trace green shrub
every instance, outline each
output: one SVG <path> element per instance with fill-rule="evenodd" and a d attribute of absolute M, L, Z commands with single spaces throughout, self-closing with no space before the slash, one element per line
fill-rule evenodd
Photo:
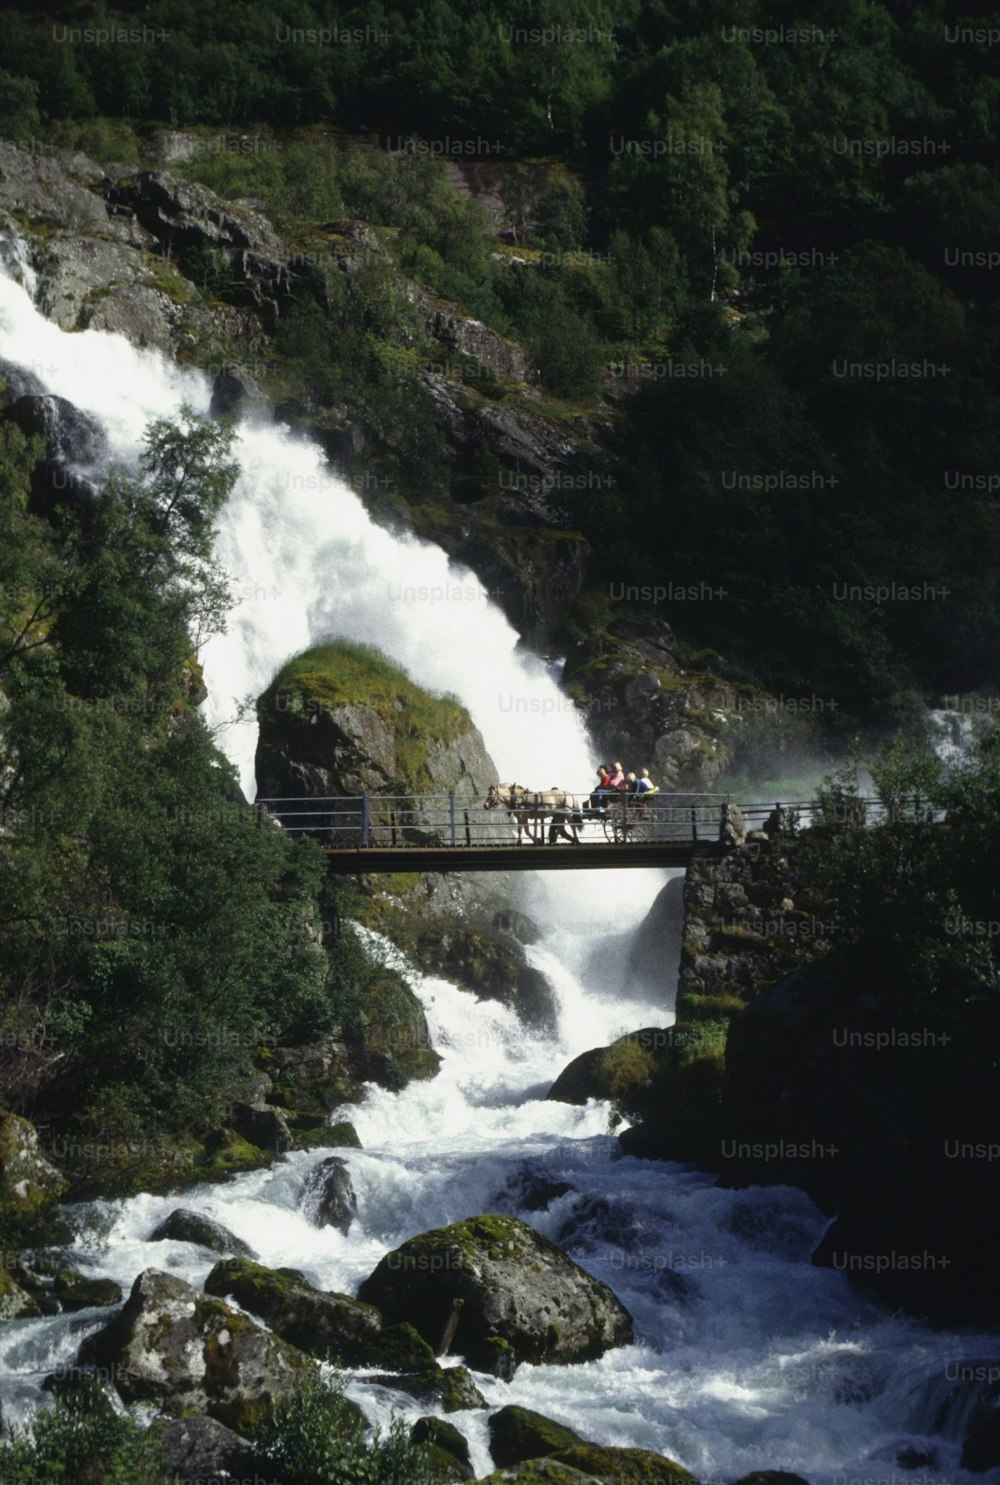
<path fill-rule="evenodd" d="M 117 1416 L 96 1389 L 83 1388 L 56 1399 L 52 1407 L 38 1411 L 29 1430 L 15 1430 L 12 1439 L 0 1442 L 0 1476 L 6 1485 L 162 1485 L 164 1474 L 163 1456 L 153 1433 L 143 1430 L 131 1415 Z"/>
<path fill-rule="evenodd" d="M 427 1461 L 427 1449 L 409 1442 L 408 1430 L 401 1418 L 395 1418 L 384 1437 L 376 1427 L 370 1444 L 366 1444 L 360 1426 L 345 1419 L 343 1407 L 343 1381 L 337 1377 L 331 1385 L 314 1381 L 289 1404 L 278 1407 L 258 1437 L 256 1442 L 294 1485 L 434 1485 L 435 1477 Z"/>

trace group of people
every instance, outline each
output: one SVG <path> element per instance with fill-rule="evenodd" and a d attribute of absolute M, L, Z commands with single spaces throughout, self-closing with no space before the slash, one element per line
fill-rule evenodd
<path fill-rule="evenodd" d="M 658 792 L 657 786 L 651 781 L 648 768 L 642 768 L 638 775 L 634 772 L 624 773 L 621 762 L 616 760 L 610 768 L 603 764 L 597 768 L 598 785 L 590 797 L 590 805 L 593 810 L 606 810 L 611 802 L 624 794 L 634 795 L 640 797 Z"/>

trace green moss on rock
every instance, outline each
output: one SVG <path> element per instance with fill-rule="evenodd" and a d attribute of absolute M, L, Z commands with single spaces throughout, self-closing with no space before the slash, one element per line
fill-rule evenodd
<path fill-rule="evenodd" d="M 698 1485 L 693 1476 L 682 1467 L 664 1456 L 640 1449 L 605 1447 L 585 1442 L 566 1449 L 553 1456 L 554 1461 L 578 1470 L 582 1473 L 616 1485 Z"/>
<path fill-rule="evenodd" d="M 375 1308 L 338 1293 L 317 1290 L 294 1270 L 274 1270 L 245 1259 L 226 1259 L 216 1264 L 205 1281 L 205 1293 L 222 1298 L 235 1299 L 241 1308 L 265 1321 L 275 1334 L 310 1355 L 321 1359 L 336 1358 L 350 1364 L 367 1360 L 381 1330 L 381 1317 Z"/>
<path fill-rule="evenodd" d="M 331 640 L 312 647 L 287 660 L 259 700 L 263 739 L 277 733 L 291 742 L 302 728 L 311 728 L 321 710 L 335 716 L 346 708 L 350 715 L 344 717 L 345 748 L 341 766 L 363 768 L 374 759 L 381 767 L 387 782 L 394 780 L 417 792 L 433 792 L 437 784 L 432 767 L 433 744 L 451 744 L 474 730 L 469 715 L 454 696 L 438 696 L 414 684 L 406 674 L 377 649 L 343 640 Z M 349 757 L 351 734 L 356 733 L 353 759 Z"/>
<path fill-rule="evenodd" d="M 411 1322 L 428 1343 L 437 1348 L 448 1334 L 454 1354 L 463 1355 L 473 1367 L 492 1366 L 498 1336 L 513 1348 L 514 1359 L 563 1363 L 595 1358 L 611 1347 L 632 1341 L 631 1317 L 608 1287 L 581 1270 L 562 1250 L 515 1217 L 482 1215 L 416 1236 L 385 1257 L 360 1288 L 360 1297 L 378 1306 L 386 1320 Z"/>
<path fill-rule="evenodd" d="M 489 1418 L 490 1451 L 495 1463 L 502 1468 L 525 1460 L 541 1458 L 585 1442 L 582 1438 L 571 1429 L 555 1422 L 542 1414 L 526 1408 L 510 1405 L 500 1409 Z"/>
<path fill-rule="evenodd" d="M 473 1479 L 468 1442 L 458 1428 L 445 1420 L 434 1416 L 423 1416 L 414 1424 L 410 1434 L 411 1442 L 424 1448 L 426 1461 L 435 1479 L 445 1484 Z"/>

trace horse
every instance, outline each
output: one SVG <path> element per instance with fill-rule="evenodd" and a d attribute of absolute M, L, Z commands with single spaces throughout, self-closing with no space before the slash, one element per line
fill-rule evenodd
<path fill-rule="evenodd" d="M 583 809 L 575 796 L 555 786 L 545 791 L 533 791 L 516 784 L 492 784 L 489 789 L 484 806 L 485 810 L 504 806 L 514 818 L 518 827 L 517 844 L 522 844 L 522 835 L 527 829 L 529 820 L 550 820 L 549 833 L 549 844 L 554 845 L 558 839 L 564 838 L 574 843 L 580 843 L 578 828 L 584 821 Z"/>

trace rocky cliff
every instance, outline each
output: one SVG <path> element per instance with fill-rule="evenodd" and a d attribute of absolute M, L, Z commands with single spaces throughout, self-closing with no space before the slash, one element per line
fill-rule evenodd
<path fill-rule="evenodd" d="M 310 250 L 290 244 L 254 203 L 229 201 L 167 169 L 95 164 L 84 156 L 53 150 L 37 156 L 0 142 L 0 236 L 25 240 L 40 307 L 63 328 L 111 330 L 206 372 L 213 382 L 215 415 L 275 407 L 282 420 L 313 435 L 380 519 L 418 531 L 474 571 L 526 641 L 544 651 L 566 643 L 568 620 L 587 588 L 592 550 L 577 528 L 574 501 L 599 475 L 611 411 L 552 410 L 538 392 L 536 372 L 525 352 L 449 302 L 437 299 L 398 272 L 378 232 L 362 221 L 310 224 Z M 352 281 L 375 266 L 412 313 L 410 361 L 425 396 L 425 415 L 444 451 L 446 499 L 409 500 L 380 469 L 397 454 L 391 428 L 348 396 L 322 406 L 296 389 L 300 373 L 280 352 L 275 332 L 306 298 L 323 300 L 330 275 Z M 665 624 L 618 620 L 592 637 L 585 633 L 566 670 L 602 748 L 647 762 L 666 787 L 705 788 L 720 775 L 730 756 L 723 688 L 710 673 L 684 675 Z M 44 393 L 1 369 L 8 398 Z M 195 139 L 170 144 L 179 163 L 198 151 Z M 80 436 L 70 465 L 90 463 Z M 60 440 L 48 444 L 49 483 Z M 77 469 L 70 477 L 78 494 L 87 494 Z M 331 304 L 328 334 L 339 333 Z"/>

